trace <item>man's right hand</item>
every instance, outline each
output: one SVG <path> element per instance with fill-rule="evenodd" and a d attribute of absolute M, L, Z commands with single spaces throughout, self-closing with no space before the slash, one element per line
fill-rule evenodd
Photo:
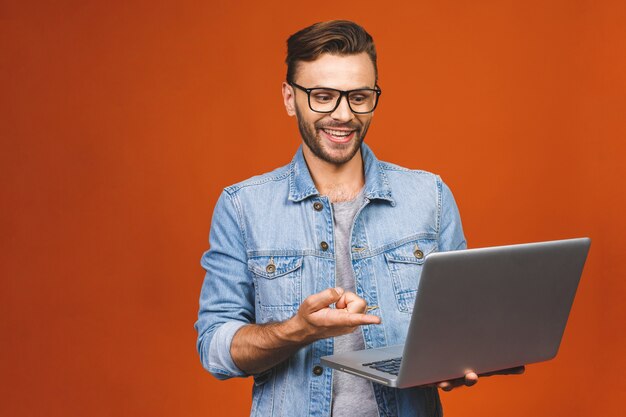
<path fill-rule="evenodd" d="M 303 346 L 320 339 L 351 333 L 358 325 L 371 324 L 380 324 L 380 317 L 366 314 L 367 306 L 365 301 L 352 292 L 345 292 L 340 288 L 330 288 L 307 297 L 302 303 L 297 313 L 291 318 L 282 322 L 262 324 L 251 324 L 241 327 L 233 337 L 230 348 L 230 352 L 233 360 L 240 369 L 249 374 L 257 374 L 266 370 L 283 361 Z M 331 308 L 331 304 L 335 304 L 335 308 Z"/>
<path fill-rule="evenodd" d="M 289 329 L 289 333 L 298 339 L 300 343 L 308 344 L 316 340 L 351 333 L 360 325 L 379 324 L 382 320 L 375 315 L 366 314 L 367 306 L 366 301 L 351 292 L 346 292 L 341 288 L 329 288 L 321 292 L 311 295 L 304 300 L 295 316 L 284 323 Z M 335 304 L 335 308 L 331 308 L 331 304 Z"/>

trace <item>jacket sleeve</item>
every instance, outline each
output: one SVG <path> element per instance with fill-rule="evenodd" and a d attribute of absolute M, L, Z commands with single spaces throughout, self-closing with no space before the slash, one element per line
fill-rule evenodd
<path fill-rule="evenodd" d="M 445 183 L 439 179 L 441 194 L 439 230 L 439 251 L 445 251 L 460 250 L 468 248 L 464 234 L 461 221 L 459 211 L 451 191 Z"/>
<path fill-rule="evenodd" d="M 254 287 L 252 279 L 247 268 L 247 257 L 244 238 L 244 231 L 239 221 L 235 197 L 224 191 L 218 200 L 213 215 L 209 240 L 210 248 L 201 258 L 201 264 L 206 272 L 200 295 L 198 319 L 195 325 L 198 334 L 197 347 L 203 367 L 219 380 L 248 375 L 235 365 L 230 353 L 230 347 L 234 335 L 242 326 L 254 322 Z"/>

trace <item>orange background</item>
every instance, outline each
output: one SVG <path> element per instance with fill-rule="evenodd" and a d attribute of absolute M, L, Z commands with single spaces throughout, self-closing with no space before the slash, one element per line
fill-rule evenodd
<path fill-rule="evenodd" d="M 558 357 L 553 361 L 529 366 L 525 376 L 484 378 L 476 387 L 442 394 L 447 416 L 623 416 L 621 394 L 626 393 L 625 280 L 626 221 L 623 214 L 626 137 L 626 7 L 625 1 L 367 1 L 334 2 L 140 1 L 79 1 L 37 2 L 1 0 L 0 5 L 0 275 L 0 416 L 244 416 L 250 407 L 250 380 L 216 381 L 201 368 L 195 349 L 197 301 L 203 276 L 198 260 L 206 248 L 212 208 L 222 187 L 289 162 L 300 141 L 294 121 L 285 115 L 280 95 L 286 37 L 309 23 L 334 18 L 350 18 L 364 25 L 376 39 L 383 96 L 367 139 L 379 158 L 439 173 L 455 192 L 470 247 L 584 236 L 592 237 L 592 248 Z"/>

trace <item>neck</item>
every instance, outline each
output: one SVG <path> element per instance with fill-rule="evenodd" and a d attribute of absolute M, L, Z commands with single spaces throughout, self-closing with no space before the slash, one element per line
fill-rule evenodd
<path fill-rule="evenodd" d="M 333 164 L 322 160 L 315 156 L 306 145 L 303 145 L 303 153 L 312 178 L 317 189 L 322 195 L 328 196 L 331 202 L 336 202 L 349 201 L 356 197 L 365 183 L 362 158 L 360 149 L 352 159 L 342 164 Z"/>

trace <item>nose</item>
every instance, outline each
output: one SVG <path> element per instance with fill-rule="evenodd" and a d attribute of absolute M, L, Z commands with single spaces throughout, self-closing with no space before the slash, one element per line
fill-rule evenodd
<path fill-rule="evenodd" d="M 348 99 L 346 95 L 342 95 L 339 100 L 339 105 L 330 115 L 333 119 L 339 121 L 344 122 L 348 122 L 352 120 L 355 116 L 348 104 Z"/>

